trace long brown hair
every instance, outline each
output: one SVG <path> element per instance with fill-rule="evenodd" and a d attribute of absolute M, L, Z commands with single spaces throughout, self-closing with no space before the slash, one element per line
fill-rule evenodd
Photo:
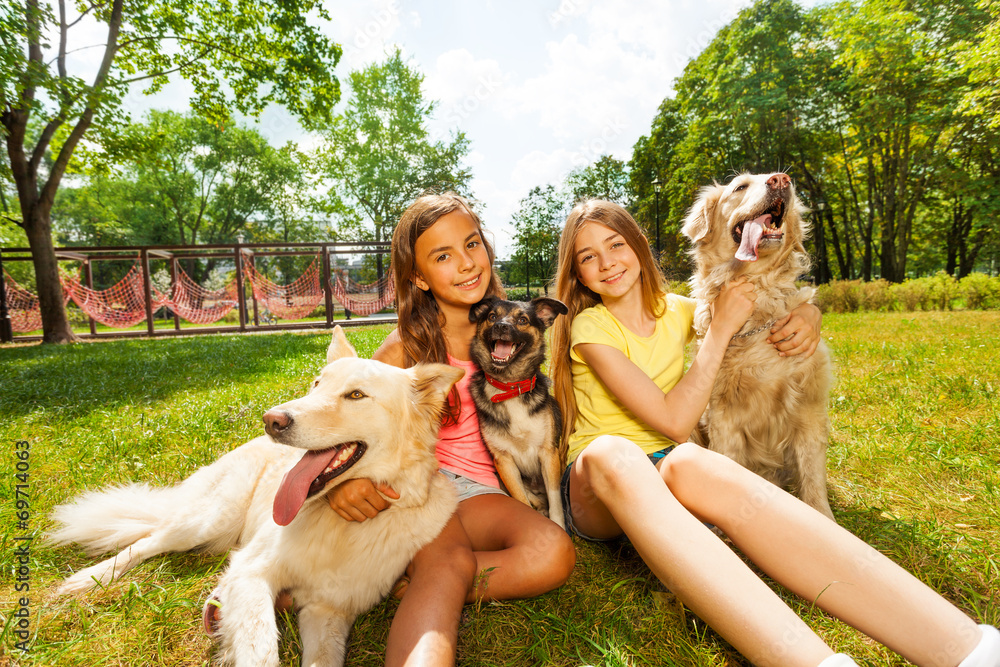
<path fill-rule="evenodd" d="M 504 298 L 505 293 L 496 272 L 492 270 L 495 254 L 493 247 L 483 231 L 481 220 L 464 199 L 451 191 L 440 194 L 423 195 L 406 209 L 394 231 L 391 246 L 391 271 L 395 285 L 398 322 L 397 329 L 408 367 L 420 362 L 448 363 L 446 342 L 442 330 L 444 325 L 443 316 L 432 293 L 418 288 L 413 280 L 416 275 L 415 246 L 418 237 L 445 215 L 459 209 L 468 213 L 475 223 L 490 261 L 491 276 L 486 295 Z M 446 422 L 457 417 L 459 406 L 457 389 L 452 389 Z"/>
<path fill-rule="evenodd" d="M 551 372 L 554 382 L 554 391 L 563 413 L 563 428 L 561 447 L 563 456 L 575 424 L 577 409 L 572 383 L 570 351 L 572 320 L 582 311 L 601 302 L 600 297 L 580 282 L 576 266 L 575 245 L 578 234 L 585 224 L 592 222 L 600 224 L 620 234 L 635 254 L 640 264 L 640 276 L 644 307 L 655 317 L 662 316 L 662 298 L 666 292 L 666 283 L 649 245 L 638 224 L 624 208 L 611 201 L 591 199 L 578 203 L 569 214 L 560 238 L 556 284 L 558 298 L 569 308 L 566 316 L 555 320 L 551 333 Z"/>

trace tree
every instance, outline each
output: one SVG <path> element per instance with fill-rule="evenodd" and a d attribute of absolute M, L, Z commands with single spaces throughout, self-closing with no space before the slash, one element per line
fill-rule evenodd
<path fill-rule="evenodd" d="M 150 111 L 145 122 L 132 124 L 104 144 L 102 152 L 84 150 L 77 154 L 85 164 L 86 185 L 76 188 L 63 186 L 52 213 L 55 235 L 88 245 L 232 243 L 240 232 L 250 241 L 279 240 L 314 240 L 320 233 L 310 215 L 306 161 L 292 144 L 279 149 L 270 146 L 259 132 L 228 121 L 221 127 L 193 114 L 184 115 L 169 111 Z M 191 262 L 190 274 L 197 279 L 211 271 L 214 260 L 203 266 Z"/>
<path fill-rule="evenodd" d="M 631 208 L 631 194 L 627 164 L 609 155 L 604 155 L 592 164 L 574 169 L 567 177 L 566 186 L 571 194 L 573 201 L 589 198 L 595 198 L 613 201 L 626 208 Z"/>
<path fill-rule="evenodd" d="M 669 227 L 670 233 L 664 234 L 665 221 L 682 219 L 684 211 L 672 211 L 669 198 L 662 196 L 662 185 L 670 182 L 678 167 L 674 164 L 675 148 L 685 136 L 687 129 L 676 98 L 667 98 L 661 103 L 649 136 L 641 136 L 633 148 L 633 155 L 628 166 L 633 205 L 633 217 L 644 226 L 652 245 L 656 248 L 656 230 L 659 225 L 661 245 L 660 263 L 669 275 L 686 274 L 688 263 L 684 254 L 684 246 L 680 241 L 679 226 L 675 223 Z M 654 181 L 661 183 L 661 192 L 657 192 Z"/>
<path fill-rule="evenodd" d="M 561 230 L 567 215 L 566 207 L 555 187 L 550 184 L 543 187 L 534 187 L 520 203 L 518 210 L 512 215 L 512 223 L 516 231 L 510 269 L 511 279 L 517 281 L 522 280 L 529 285 L 531 276 L 537 277 L 547 292 L 547 284 L 554 275 L 558 259 L 558 249 Z"/>
<path fill-rule="evenodd" d="M 160 91 L 174 73 L 194 84 L 193 110 L 219 123 L 231 108 L 255 116 L 270 102 L 284 105 L 310 128 L 326 120 L 339 97 L 339 85 L 332 73 L 342 51 L 306 19 L 311 15 L 330 20 L 319 0 L 241 0 L 174 2 L 163 0 L 114 1 L 76 4 L 78 14 L 69 15 L 64 1 L 54 5 L 44 0 L 24 0 L 22 4 L 6 3 L 0 14 L 4 38 L 0 42 L 0 118 L 12 177 L 17 186 L 19 214 L 9 216 L 25 229 L 32 252 L 43 325 L 44 342 L 65 342 L 73 339 L 63 306 L 51 231 L 51 209 L 71 159 L 85 136 L 97 144 L 113 134 L 123 119 L 122 100 L 132 85 L 146 83 L 146 92 Z M 69 72 L 70 39 L 81 21 L 107 26 L 107 37 L 97 70 L 87 79 Z M 47 39 L 54 34 L 54 49 Z M 51 154 L 51 166 L 43 161 Z"/>
<path fill-rule="evenodd" d="M 865 192 L 854 196 L 866 200 L 867 231 L 877 226 L 879 271 L 881 277 L 896 283 L 906 278 L 909 247 L 913 240 L 914 222 L 944 164 L 944 157 L 972 124 L 957 112 L 962 91 L 967 89 L 969 81 L 956 62 L 956 45 L 980 30 L 985 17 L 970 1 L 947 3 L 898 2 L 894 0 L 867 0 L 854 7 L 843 6 L 833 16 L 826 35 L 838 46 L 837 63 L 846 76 L 839 96 L 850 121 L 848 152 L 863 168 L 859 170 Z M 871 251 L 866 251 L 862 277 L 872 278 Z M 866 245 L 875 242 L 866 234 Z M 873 33 L 880 35 L 877 41 L 870 38 Z"/>
<path fill-rule="evenodd" d="M 460 165 L 468 150 L 468 141 L 462 133 L 455 134 L 449 143 L 431 140 L 426 125 L 434 110 L 435 104 L 424 99 L 422 89 L 423 76 L 405 62 L 398 48 L 384 63 L 375 64 L 350 74 L 352 94 L 346 108 L 323 130 L 323 144 L 317 151 L 317 170 L 333 180 L 334 186 L 329 193 L 330 210 L 341 218 L 343 228 L 352 229 L 358 235 L 368 235 L 376 241 L 388 239 L 394 226 L 407 206 L 422 192 L 451 190 L 467 196 L 471 171 Z"/>

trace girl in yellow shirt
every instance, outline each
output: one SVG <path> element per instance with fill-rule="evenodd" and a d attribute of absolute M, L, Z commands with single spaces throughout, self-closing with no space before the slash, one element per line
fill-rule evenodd
<path fill-rule="evenodd" d="M 624 533 L 659 580 L 754 664 L 799 667 L 855 665 L 850 657 L 833 651 L 703 523 L 715 524 L 770 577 L 919 665 L 1000 667 L 1000 634 L 993 626 L 981 626 L 886 557 L 810 507 L 722 455 L 685 442 L 704 411 L 725 350 L 754 309 L 753 286 L 740 279 L 726 286 L 714 305 L 712 323 L 689 370 L 683 373 L 683 346 L 691 336 L 692 304 L 687 299 L 665 294 L 664 281 L 638 225 L 622 207 L 607 201 L 588 201 L 574 208 L 566 222 L 559 249 L 558 295 L 570 310 L 553 328 L 552 373 L 566 420 L 570 464 L 563 478 L 567 526 L 585 539 L 611 539 Z M 813 353 L 818 342 L 818 312 L 811 306 L 774 325 L 770 339 L 785 354 Z"/>

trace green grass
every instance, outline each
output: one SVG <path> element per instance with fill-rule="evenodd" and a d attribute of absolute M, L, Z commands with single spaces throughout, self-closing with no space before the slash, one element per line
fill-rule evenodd
<path fill-rule="evenodd" d="M 1000 603 L 995 582 L 1000 579 L 1000 477 L 1000 373 L 994 344 L 1000 337 L 1000 313 L 994 312 L 826 314 L 823 329 L 836 358 L 838 380 L 831 397 L 830 487 L 838 521 L 919 576 L 981 622 L 1000 623 Z M 260 415 L 271 406 L 303 393 L 322 364 L 329 334 L 276 333 L 268 336 L 223 335 L 149 340 L 106 340 L 65 347 L 22 345 L 0 347 L 0 435 L 2 439 L 0 534 L 5 558 L 0 576 L 0 612 L 4 626 L 0 665 L 17 663 L 9 621 L 20 593 L 15 593 L 14 537 L 43 534 L 51 507 L 85 489 L 131 480 L 171 484 L 261 431 Z M 595 546 L 577 540 L 578 564 L 567 585 L 533 600 L 466 606 L 460 629 L 460 665 L 743 665 L 737 653 L 667 593 L 651 575 L 629 545 Z M 175 553 L 150 560 L 102 590 L 73 598 L 54 598 L 51 591 L 60 578 L 94 561 L 75 548 L 49 549 L 36 540 L 31 545 L 30 613 L 33 643 L 26 665 L 196 665 L 209 663 L 213 648 L 200 629 L 200 606 L 225 563 L 225 557 Z M 907 664 L 878 645 L 771 584 L 826 640 L 873 666 Z M 387 631 L 397 603 L 390 599 L 358 620 L 351 641 L 348 665 L 381 665 Z M 15 441 L 30 442 L 30 523 L 27 531 L 18 528 L 14 507 Z M 370 355 L 390 329 L 377 326 L 346 331 L 362 355 Z M 299 664 L 294 620 L 286 623 L 283 644 L 285 664 Z"/>

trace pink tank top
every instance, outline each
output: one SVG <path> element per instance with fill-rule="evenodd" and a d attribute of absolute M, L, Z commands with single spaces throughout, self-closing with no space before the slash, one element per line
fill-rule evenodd
<path fill-rule="evenodd" d="M 457 423 L 442 425 L 439 432 L 439 439 L 436 446 L 436 455 L 440 468 L 464 476 L 482 484 L 499 488 L 499 482 L 493 460 L 482 439 L 479 429 L 479 421 L 469 387 L 471 377 L 478 369 L 474 362 L 458 360 L 448 355 L 448 364 L 465 370 L 465 375 L 457 384 L 461 405 Z"/>

